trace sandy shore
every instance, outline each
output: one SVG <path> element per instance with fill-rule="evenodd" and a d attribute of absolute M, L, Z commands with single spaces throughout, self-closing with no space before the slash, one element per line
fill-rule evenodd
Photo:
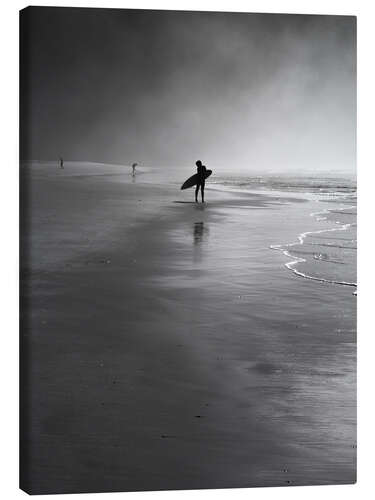
<path fill-rule="evenodd" d="M 264 193 L 244 194 L 207 190 L 207 205 L 190 203 L 193 192 L 179 192 L 174 185 L 163 185 L 141 176 L 134 182 L 117 167 L 92 174 L 89 165 L 73 177 L 67 169 L 47 175 L 43 167 L 25 173 L 26 220 L 32 232 L 26 231 L 23 246 L 22 292 L 24 356 L 32 355 L 22 374 L 29 391 L 26 407 L 23 442 L 30 464 L 22 479 L 23 487 L 33 493 L 146 490 L 345 483 L 355 482 L 355 299 L 348 289 L 305 280 L 285 270 L 283 255 L 268 248 L 273 244 L 286 243 L 310 223 L 311 202 Z"/>

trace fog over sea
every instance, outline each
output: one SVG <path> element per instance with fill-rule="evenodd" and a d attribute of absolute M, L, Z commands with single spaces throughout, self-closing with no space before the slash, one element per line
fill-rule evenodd
<path fill-rule="evenodd" d="M 356 154 L 357 20 L 354 16 L 34 7 L 22 10 L 20 28 L 20 222 L 21 330 L 22 364 L 21 487 L 31 494 L 343 484 L 356 482 Z M 195 201 L 195 188 L 179 189 L 196 172 L 198 159 L 213 173 L 205 183 L 204 203 Z"/>

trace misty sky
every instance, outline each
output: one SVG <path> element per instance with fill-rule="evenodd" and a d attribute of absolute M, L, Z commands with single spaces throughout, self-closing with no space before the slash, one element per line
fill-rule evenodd
<path fill-rule="evenodd" d="M 22 110 L 21 119 L 28 137 L 21 135 L 21 158 L 26 159 L 52 160 L 62 155 L 66 160 L 82 160 L 126 164 L 136 161 L 145 165 L 172 167 L 191 165 L 200 157 L 209 168 L 217 167 L 245 171 L 339 171 L 354 172 L 356 149 L 356 18 L 337 16 L 305 16 L 93 9 L 32 8 L 27 11 L 29 23 L 21 65 L 25 86 L 21 88 L 21 97 L 28 97 Z"/>

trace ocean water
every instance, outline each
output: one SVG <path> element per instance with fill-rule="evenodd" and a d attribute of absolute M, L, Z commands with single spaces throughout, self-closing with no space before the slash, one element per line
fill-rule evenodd
<path fill-rule="evenodd" d="M 237 175 L 220 175 L 214 170 L 213 174 L 206 183 L 206 189 L 240 192 L 255 192 L 308 200 L 311 210 L 306 219 L 306 226 L 303 231 L 298 230 L 289 241 L 278 241 L 275 234 L 275 240 L 269 246 L 269 250 L 282 252 L 285 257 L 285 269 L 303 278 L 351 287 L 356 295 L 357 227 L 357 190 L 355 178 L 339 177 L 255 175 L 251 176 Z M 161 168 L 138 167 L 137 178 L 130 176 L 130 168 L 125 166 L 96 164 L 85 162 L 66 162 L 64 170 L 57 168 L 57 162 L 33 162 L 23 165 L 23 171 L 32 169 L 33 175 L 36 180 L 41 176 L 53 179 L 57 177 L 71 177 L 93 179 L 105 176 L 117 183 L 126 182 L 164 185 L 169 184 L 175 186 L 177 194 L 182 182 L 195 171 L 188 167 L 171 171 Z M 44 218 L 48 217 L 44 208 Z M 37 234 L 43 229 L 38 227 Z"/>
<path fill-rule="evenodd" d="M 355 179 L 340 177 L 289 177 L 285 176 L 227 177 L 214 177 L 210 183 L 214 189 L 221 189 L 242 192 L 260 191 L 291 195 L 307 199 L 313 208 L 309 215 L 318 223 L 318 229 L 310 230 L 311 221 L 306 220 L 306 231 L 296 233 L 295 238 L 289 242 L 276 242 L 270 246 L 270 250 L 281 251 L 285 257 L 285 268 L 303 278 L 344 286 L 352 287 L 355 295 L 357 282 L 356 272 L 357 250 L 357 191 Z"/>
<path fill-rule="evenodd" d="M 194 204 L 194 191 L 178 190 L 190 172 L 142 171 L 134 179 L 125 167 L 67 163 L 63 171 L 52 165 L 36 165 L 26 180 L 30 189 L 31 260 L 33 275 L 33 346 L 40 362 L 33 364 L 34 403 L 41 411 L 34 413 L 38 423 L 33 426 L 38 481 L 44 484 L 47 469 L 49 478 L 75 477 L 71 453 L 46 462 L 44 457 L 61 441 L 63 448 L 79 450 L 82 461 L 105 452 L 106 462 L 116 465 L 112 480 L 143 487 L 145 470 L 152 470 L 150 485 L 179 485 L 188 478 L 193 485 L 228 486 L 349 483 L 355 480 L 356 431 L 355 424 L 355 298 L 350 287 L 341 283 L 355 282 L 355 228 L 356 184 L 350 180 L 278 177 L 225 177 L 214 174 L 207 184 L 207 204 Z M 51 415 L 61 412 L 61 393 L 75 397 L 74 418 L 86 427 L 82 433 L 66 433 L 66 418 L 51 427 Z M 88 408 L 95 407 L 104 396 L 107 426 L 97 434 L 97 413 L 87 422 Z M 121 384 L 98 384 L 95 360 L 107 359 L 101 369 L 117 376 Z M 124 454 L 120 442 L 133 444 L 138 453 L 130 454 L 125 465 L 132 474 L 124 477 Z M 227 191 L 243 191 L 251 196 L 229 196 Z M 174 439 L 159 439 L 160 432 L 168 432 Z M 117 425 L 126 417 L 127 426 Z M 328 281 L 319 284 L 310 278 Z"/>
<path fill-rule="evenodd" d="M 215 171 L 206 184 L 206 204 L 175 204 L 184 215 L 170 229 L 167 240 L 179 248 L 168 262 L 168 271 L 155 279 L 158 286 L 172 297 L 184 297 L 180 307 L 187 308 L 186 324 L 196 321 L 188 336 L 197 348 L 197 357 L 204 355 L 204 365 L 212 357 L 217 363 L 210 371 L 221 375 L 217 383 L 226 394 L 220 397 L 220 407 L 225 414 L 229 404 L 236 419 L 230 427 L 239 431 L 235 449 L 241 451 L 243 459 L 254 478 L 263 485 L 298 484 L 329 484 L 355 481 L 356 435 L 356 300 L 354 296 L 356 276 L 356 185 L 352 179 L 305 177 L 269 177 L 219 176 Z M 251 434 L 257 425 L 261 452 L 257 451 Z M 187 201 L 194 193 L 183 193 Z M 237 400 L 228 404 L 234 394 Z M 192 217 L 185 218 L 189 209 Z"/>

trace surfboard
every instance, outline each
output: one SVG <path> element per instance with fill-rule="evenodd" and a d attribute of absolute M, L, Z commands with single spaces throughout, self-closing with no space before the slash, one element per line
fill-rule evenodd
<path fill-rule="evenodd" d="M 200 177 L 199 173 L 195 174 L 186 180 L 181 187 L 181 191 L 182 190 L 195 186 L 199 181 Z M 212 174 L 212 170 L 206 170 L 205 173 L 205 179 L 206 179 Z"/>

